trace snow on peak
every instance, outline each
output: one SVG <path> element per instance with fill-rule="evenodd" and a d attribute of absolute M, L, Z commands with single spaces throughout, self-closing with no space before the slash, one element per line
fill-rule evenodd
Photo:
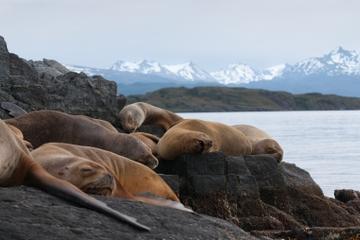
<path fill-rule="evenodd" d="M 271 80 L 276 77 L 280 76 L 283 72 L 286 66 L 285 64 L 282 64 L 267 68 L 262 71 L 257 70 L 245 64 L 232 64 L 227 67 L 227 69 L 214 72 L 210 74 L 221 83 L 226 84 L 238 84 L 249 83 L 254 81 L 267 80 Z"/>
<path fill-rule="evenodd" d="M 321 57 L 311 58 L 306 59 L 299 62 L 292 67 L 292 72 L 302 73 L 308 75 L 320 73 L 324 73 L 328 75 L 339 75 L 343 74 L 350 75 L 360 75 L 360 55 L 356 51 L 346 50 L 340 46 L 326 54 Z"/>
<path fill-rule="evenodd" d="M 252 68 L 248 65 L 244 64 L 231 64 L 225 69 L 211 73 L 211 75 L 221 83 L 224 84 L 248 83 L 256 80 L 257 76 L 258 73 Z"/>
<path fill-rule="evenodd" d="M 264 69 L 261 74 L 259 78 L 259 79 L 264 80 L 271 80 L 282 75 L 287 66 L 289 65 L 285 64 L 281 64 L 277 65 Z"/>
<path fill-rule="evenodd" d="M 141 73 L 146 74 L 159 73 L 166 72 L 166 68 L 165 70 L 158 62 L 153 61 L 143 60 L 136 62 L 129 62 L 120 60 L 116 62 L 110 67 L 110 70 L 113 70 L 122 72 Z"/>
<path fill-rule="evenodd" d="M 140 60 L 142 61 L 132 62 L 118 61 L 113 64 L 110 68 L 110 70 L 124 72 L 159 75 L 177 79 L 195 81 L 197 80 L 206 81 L 214 80 L 210 74 L 196 66 L 193 62 L 189 62 L 181 64 L 171 65 L 162 65 L 158 62 L 145 60 Z"/>
<path fill-rule="evenodd" d="M 184 78 L 184 79 L 193 81 L 196 80 L 209 81 L 213 80 L 212 76 L 207 72 L 203 70 L 198 67 L 192 62 L 187 62 L 187 63 L 172 65 L 164 65 L 164 67 L 178 77 Z"/>
<path fill-rule="evenodd" d="M 360 55 L 355 51 L 346 50 L 341 46 L 320 57 L 309 58 L 298 62 L 292 65 L 284 64 L 277 65 L 260 70 L 255 69 L 248 65 L 241 63 L 229 65 L 227 68 L 212 72 L 208 72 L 200 68 L 192 62 L 188 62 L 180 64 L 163 65 L 158 62 L 154 61 L 143 60 L 135 62 L 123 61 L 117 61 L 108 69 L 100 69 L 70 65 L 67 66 L 70 70 L 79 72 L 82 71 L 91 75 L 95 74 L 100 75 L 105 71 L 114 71 L 136 73 L 159 76 L 175 80 L 186 81 L 218 82 L 222 84 L 244 84 L 256 81 L 271 80 L 280 77 L 286 77 L 290 75 L 303 76 L 315 74 L 325 74 L 329 76 L 340 75 L 353 75 L 360 76 Z"/>

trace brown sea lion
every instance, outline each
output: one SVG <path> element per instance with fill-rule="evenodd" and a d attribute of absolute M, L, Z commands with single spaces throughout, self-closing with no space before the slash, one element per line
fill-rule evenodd
<path fill-rule="evenodd" d="M 10 124 L 7 124 L 7 125 L 10 129 L 16 136 L 19 139 L 23 142 L 28 149 L 28 150 L 32 151 L 33 149 L 33 147 L 31 143 L 25 140 L 24 141 L 24 137 L 22 133 L 19 129 L 14 126 Z"/>
<path fill-rule="evenodd" d="M 150 104 L 142 102 L 138 102 L 136 103 L 130 104 L 126 106 L 120 111 L 119 116 L 121 124 L 124 130 L 130 132 L 136 131 L 142 124 L 150 124 L 159 126 L 166 130 L 167 130 L 173 125 L 177 122 L 183 119 L 183 118 L 176 114 L 170 111 L 156 107 Z"/>
<path fill-rule="evenodd" d="M 63 143 L 49 143 L 41 146 L 31 153 L 34 159 L 39 163 L 51 174 L 56 177 L 70 182 L 85 192 L 95 194 L 122 197 L 158 205 L 174 207 L 183 210 L 185 209 L 179 202 L 179 200 L 175 194 L 162 178 L 149 168 L 141 164 L 108 151 L 97 148 Z M 148 193 L 172 201 L 165 201 L 147 198 L 139 195 L 144 193 Z"/>
<path fill-rule="evenodd" d="M 24 136 L 25 140 L 29 141 L 36 148 L 45 143 L 52 142 L 62 142 L 90 146 L 101 148 L 113 152 L 144 164 L 154 169 L 158 164 L 157 158 L 152 154 L 151 149 L 138 139 L 131 135 L 112 131 L 97 123 L 85 116 L 81 115 L 72 115 L 62 112 L 47 110 L 41 110 L 28 113 L 12 119 L 7 119 L 6 123 L 10 124 L 21 130 Z"/>
<path fill-rule="evenodd" d="M 140 229 L 149 230 L 149 228 L 137 222 L 136 219 L 120 213 L 109 207 L 104 203 L 84 193 L 73 185 L 65 181 L 56 178 L 49 174 L 41 165 L 34 161 L 22 140 L 18 138 L 14 131 L 14 128 L 10 128 L 4 121 L 0 120 L 0 187 L 8 187 L 22 185 L 27 185 L 39 188 L 53 195 L 80 205 L 87 208 L 103 213 L 119 220 L 124 221 Z"/>
<path fill-rule="evenodd" d="M 245 135 L 240 131 L 230 126 L 220 123 L 201 120 L 187 119 L 178 123 L 169 129 L 160 139 L 158 143 L 158 154 L 161 159 L 172 160 L 182 154 L 189 153 L 194 154 L 199 153 L 220 151 L 227 155 L 239 155 L 250 154 L 252 150 L 251 143 Z"/>
<path fill-rule="evenodd" d="M 264 131 L 253 126 L 249 125 L 242 124 L 240 125 L 234 125 L 233 127 L 239 130 L 244 133 L 245 136 L 251 141 L 252 145 L 252 153 L 250 153 L 254 155 L 261 154 L 271 154 L 279 163 L 283 158 L 283 150 L 278 142 L 275 140 L 268 134 Z"/>
<path fill-rule="evenodd" d="M 160 139 L 156 136 L 152 134 L 143 132 L 132 132 L 134 133 L 130 133 L 130 134 L 138 139 L 148 146 L 151 150 L 154 156 L 157 156 L 157 150 L 156 146 L 159 140 Z M 119 133 L 119 131 L 109 122 L 104 120 L 93 118 L 86 116 L 82 116 L 88 119 L 114 133 Z"/>

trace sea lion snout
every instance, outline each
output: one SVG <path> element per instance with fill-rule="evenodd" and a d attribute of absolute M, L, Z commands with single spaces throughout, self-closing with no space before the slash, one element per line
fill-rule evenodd
<path fill-rule="evenodd" d="M 213 141 L 205 134 L 201 134 L 193 139 L 192 144 L 192 146 L 190 145 L 189 153 L 204 153 L 209 152 L 210 149 L 213 145 Z"/>
<path fill-rule="evenodd" d="M 203 139 L 199 140 L 196 140 L 199 142 L 200 148 L 200 153 L 204 153 L 209 151 L 208 150 L 213 146 L 213 144 L 212 140 L 208 139 Z"/>
<path fill-rule="evenodd" d="M 149 156 L 145 158 L 144 163 L 147 166 L 152 169 L 154 169 L 158 166 L 159 162 L 157 158 L 155 156 L 151 155 L 149 155 Z"/>

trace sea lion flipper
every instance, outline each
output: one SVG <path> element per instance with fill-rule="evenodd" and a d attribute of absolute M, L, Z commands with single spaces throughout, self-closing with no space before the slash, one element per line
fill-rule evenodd
<path fill-rule="evenodd" d="M 26 111 L 17 105 L 11 102 L 1 102 L 1 108 L 7 111 L 8 111 L 9 115 L 13 117 L 17 117 L 23 115 L 27 113 Z"/>
<path fill-rule="evenodd" d="M 137 222 L 136 218 L 131 217 L 125 214 L 119 212 L 111 208 L 105 203 L 94 198 L 86 194 L 70 183 L 68 182 L 54 177 L 47 172 L 38 164 L 34 164 L 31 168 L 27 177 L 29 185 L 35 186 L 46 191 L 47 192 L 58 197 L 62 198 L 80 205 L 86 208 L 91 209 L 109 216 L 126 223 L 141 230 L 150 231 L 150 228 L 144 225 Z"/>

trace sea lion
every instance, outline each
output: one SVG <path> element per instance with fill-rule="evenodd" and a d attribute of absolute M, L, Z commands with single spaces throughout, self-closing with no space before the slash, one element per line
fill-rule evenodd
<path fill-rule="evenodd" d="M 130 104 L 126 106 L 120 111 L 119 116 L 120 122 L 124 130 L 129 132 L 133 132 L 137 129 L 143 124 L 151 124 L 159 126 L 166 130 L 167 130 L 172 126 L 179 121 L 183 119 L 183 118 L 176 114 L 170 111 L 156 107 L 150 104 L 142 102 L 135 102 L 137 103 Z"/>
<path fill-rule="evenodd" d="M 182 154 L 188 153 L 193 154 L 208 152 L 221 151 L 228 155 L 239 155 L 250 154 L 252 150 L 251 147 L 251 143 L 245 135 L 240 131 L 230 126 L 221 123 L 192 119 L 186 119 L 181 121 L 169 129 L 160 139 L 158 143 L 158 154 L 161 159 L 172 160 Z"/>
<path fill-rule="evenodd" d="M 156 146 L 160 138 L 152 134 L 143 132 L 134 132 L 129 134 L 135 137 L 141 141 L 151 149 L 153 155 L 156 156 L 157 156 L 157 148 Z M 92 121 L 100 126 L 105 128 L 110 131 L 114 133 L 119 133 L 119 131 L 109 122 L 105 120 L 93 118 L 86 116 L 80 116 Z"/>
<path fill-rule="evenodd" d="M 278 142 L 275 140 L 268 134 L 264 131 L 253 126 L 249 125 L 242 124 L 240 125 L 234 125 L 233 127 L 239 130 L 251 141 L 252 145 L 252 155 L 263 154 L 268 154 L 272 155 L 279 163 L 283 158 L 283 150 Z"/>
<path fill-rule="evenodd" d="M 4 121 L 0 119 L 0 187 L 7 187 L 22 185 L 22 184 L 39 188 L 49 193 L 58 197 L 110 216 L 114 218 L 128 223 L 135 227 L 145 230 L 150 230 L 149 228 L 137 222 L 136 219 L 120 213 L 117 211 L 109 207 L 104 203 L 84 193 L 73 185 L 65 181 L 56 178 L 49 174 L 41 165 L 34 161 L 22 140 L 18 138 L 13 129 L 8 126 Z"/>
<path fill-rule="evenodd" d="M 43 145 L 36 149 L 31 153 L 36 162 L 40 164 L 51 174 L 56 177 L 70 182 L 85 192 L 90 193 L 110 196 L 123 197 L 157 205 L 174 207 L 179 209 L 184 210 L 184 206 L 180 204 L 176 195 L 160 176 L 152 170 L 145 166 L 129 159 L 99 148 L 62 143 L 49 143 Z M 172 201 L 165 201 L 150 199 L 139 195 L 144 193 L 148 193 Z"/>
<path fill-rule="evenodd" d="M 52 142 L 62 142 L 90 146 L 101 148 L 113 152 L 144 164 L 154 169 L 158 164 L 157 158 L 152 154 L 151 149 L 138 139 L 131 135 L 112 131 L 95 122 L 88 117 L 81 115 L 72 115 L 57 111 L 45 110 L 28 113 L 12 119 L 7 119 L 6 123 L 10 124 L 21 130 L 26 140 L 32 143 L 35 149 L 36 148 L 45 143 Z"/>
<path fill-rule="evenodd" d="M 14 126 L 10 124 L 7 124 L 7 125 L 10 129 L 15 135 L 15 136 L 23 142 L 30 152 L 31 151 L 33 150 L 33 147 L 31 143 L 25 140 L 24 141 L 24 137 L 22 133 L 19 129 Z"/>

